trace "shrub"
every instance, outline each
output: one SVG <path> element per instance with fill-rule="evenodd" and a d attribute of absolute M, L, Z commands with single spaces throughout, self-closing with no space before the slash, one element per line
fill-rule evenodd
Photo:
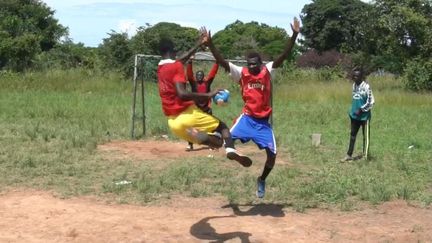
<path fill-rule="evenodd" d="M 415 59 L 408 62 L 406 67 L 404 70 L 403 80 L 406 88 L 417 91 L 424 90 L 432 91 L 432 59 L 427 60 L 421 59 Z"/>
<path fill-rule="evenodd" d="M 317 69 L 325 67 L 335 67 L 340 65 L 344 67 L 350 66 L 351 61 L 349 57 L 335 50 L 327 51 L 320 53 L 313 49 L 306 52 L 297 58 L 296 63 L 298 67 L 303 68 L 313 68 Z"/>

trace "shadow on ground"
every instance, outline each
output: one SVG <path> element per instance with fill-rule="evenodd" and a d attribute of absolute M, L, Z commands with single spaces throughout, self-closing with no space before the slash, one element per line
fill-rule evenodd
<path fill-rule="evenodd" d="M 220 216 L 214 216 L 206 217 L 191 226 L 190 231 L 191 235 L 199 239 L 204 240 L 208 240 L 211 242 L 222 242 L 233 239 L 238 238 L 240 239 L 242 243 L 246 243 L 250 242 L 249 237 L 253 235 L 250 232 L 236 231 L 225 233 L 218 233 L 216 229 L 211 225 L 210 221 L 214 219 L 229 218 L 240 216 L 261 216 L 282 217 L 286 216 L 283 210 L 284 205 L 274 204 L 263 204 L 241 204 L 243 205 L 235 204 L 228 204 L 221 207 L 224 208 L 231 208 L 234 215 Z M 246 208 L 245 211 L 241 209 Z"/>

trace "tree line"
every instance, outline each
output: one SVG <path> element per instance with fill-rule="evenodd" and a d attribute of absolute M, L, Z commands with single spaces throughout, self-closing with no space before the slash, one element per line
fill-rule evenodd
<path fill-rule="evenodd" d="M 405 77 L 407 87 L 414 90 L 432 90 L 432 0 L 377 0 L 367 3 L 357 0 L 315 0 L 304 6 L 300 15 L 302 23 L 301 38 L 292 56 L 287 61 L 287 65 L 315 68 L 332 67 L 344 64 L 351 65 L 361 65 L 372 71 L 380 69 Z M 74 43 L 68 36 L 68 29 L 60 24 L 54 17 L 54 10 L 39 0 L 1 0 L 0 5 L 0 70 L 19 72 L 30 70 L 42 70 L 50 68 L 71 68 L 80 67 L 121 72 L 125 75 L 131 75 L 134 55 L 138 53 L 157 55 L 159 38 L 168 37 L 173 39 L 179 52 L 189 49 L 196 41 L 198 30 L 173 23 L 163 22 L 153 25 L 147 24 L 138 28 L 137 34 L 131 37 L 124 33 L 111 31 L 96 48 L 87 47 L 81 43 Z M 242 58 L 245 52 L 252 49 L 261 52 L 265 60 L 270 60 L 281 51 L 289 35 L 284 29 L 253 21 L 246 24 L 238 20 L 213 35 L 214 41 L 226 58 Z"/>

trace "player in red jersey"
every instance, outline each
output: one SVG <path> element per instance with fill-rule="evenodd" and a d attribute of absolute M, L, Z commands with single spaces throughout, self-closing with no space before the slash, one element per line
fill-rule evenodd
<path fill-rule="evenodd" d="M 201 93 L 191 92 L 186 90 L 186 82 L 183 66 L 184 62 L 193 54 L 196 49 L 207 42 L 206 36 L 201 35 L 199 40 L 195 46 L 181 57 L 175 60 L 176 53 L 173 42 L 168 39 L 161 39 L 159 48 L 162 59 L 159 63 L 157 72 L 158 78 L 159 93 L 161 98 L 163 112 L 168 117 L 168 125 L 173 134 L 187 141 L 199 144 L 203 144 L 218 148 L 225 144 L 226 156 L 231 160 L 235 160 L 244 166 L 249 166 L 252 162 L 249 158 L 238 153 L 234 146 L 230 131 L 226 124 L 210 114 L 204 112 L 196 106 L 194 102 L 208 102 L 209 99 L 217 94 L 220 89 L 206 93 Z"/>
<path fill-rule="evenodd" d="M 265 181 L 274 166 L 276 158 L 276 143 L 274 134 L 271 126 L 268 121 L 272 112 L 271 101 L 271 82 L 273 69 L 280 67 L 288 56 L 292 49 L 300 29 L 300 24 L 297 18 L 294 18 L 294 22 L 291 26 L 293 34 L 287 42 L 282 54 L 273 61 L 264 65 L 258 52 L 251 52 L 246 56 L 247 66 L 241 67 L 225 60 L 213 43 L 211 39 L 211 34 L 204 29 L 202 33 L 208 39 L 207 44 L 219 65 L 229 72 L 232 79 L 240 84 L 244 106 L 241 114 L 237 119 L 231 129 L 232 139 L 239 139 L 244 143 L 251 140 L 261 149 L 265 149 L 267 156 L 264 168 L 262 174 L 257 179 L 257 189 L 256 193 L 259 198 L 265 197 Z"/>
<path fill-rule="evenodd" d="M 193 92 L 202 93 L 209 93 L 211 90 L 211 86 L 214 79 L 217 73 L 219 65 L 215 63 L 210 71 L 207 76 L 204 76 L 204 72 L 201 70 L 197 71 L 194 78 L 192 62 L 192 58 L 190 58 L 187 63 L 187 68 L 186 70 L 187 78 L 191 86 Z M 204 102 L 194 102 L 200 109 L 209 114 L 212 114 L 211 104 L 211 100 Z M 193 143 L 189 142 L 186 150 L 189 151 L 193 150 Z"/>

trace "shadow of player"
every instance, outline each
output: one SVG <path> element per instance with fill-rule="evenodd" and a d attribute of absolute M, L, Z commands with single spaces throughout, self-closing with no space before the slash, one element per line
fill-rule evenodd
<path fill-rule="evenodd" d="M 245 204 L 241 205 L 237 204 L 228 204 L 221 207 L 224 208 L 232 208 L 234 215 L 226 216 L 213 216 L 204 218 L 190 227 L 190 233 L 198 239 L 207 240 L 211 242 L 223 242 L 231 239 L 238 238 L 240 239 L 242 243 L 250 242 L 249 237 L 253 234 L 246 232 L 238 231 L 226 233 L 217 233 L 215 229 L 211 225 L 209 222 L 210 220 L 220 218 L 230 218 L 238 216 L 255 216 L 259 215 L 261 216 L 282 217 L 286 216 L 283 210 L 284 205 L 274 204 L 266 204 L 262 203 L 257 205 L 249 204 Z M 241 210 L 240 207 L 248 209 L 245 210 Z"/>
<path fill-rule="evenodd" d="M 241 204 L 243 205 L 237 204 L 228 204 L 221 207 L 224 208 L 231 208 L 236 216 L 254 216 L 258 215 L 263 216 L 282 217 L 286 216 L 283 210 L 284 205 L 278 204 L 269 204 L 261 203 L 259 204 Z M 240 210 L 240 207 L 250 207 L 246 210 Z"/>
<path fill-rule="evenodd" d="M 202 219 L 190 227 L 190 231 L 191 235 L 195 236 L 196 238 L 204 240 L 208 240 L 211 242 L 223 242 L 232 239 L 239 238 L 242 243 L 248 243 L 250 242 L 249 238 L 252 234 L 245 232 L 238 231 L 225 233 L 217 233 L 215 229 L 214 229 L 209 222 L 211 219 L 224 218 L 228 218 L 235 217 L 235 215 L 228 216 L 217 216 L 207 217 Z"/>

